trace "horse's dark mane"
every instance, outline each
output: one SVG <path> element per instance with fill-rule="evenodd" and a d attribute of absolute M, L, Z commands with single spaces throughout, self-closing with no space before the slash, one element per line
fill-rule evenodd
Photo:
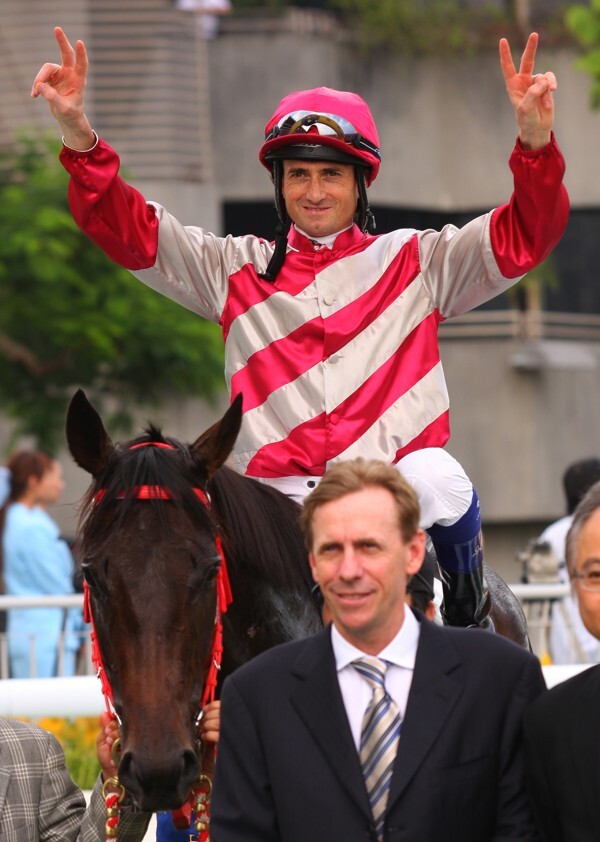
<path fill-rule="evenodd" d="M 159 486 L 170 490 L 175 505 L 185 506 L 203 530 L 216 531 L 214 521 L 219 522 L 229 565 L 243 564 L 278 587 L 308 590 L 312 584 L 307 555 L 298 521 L 299 506 L 289 498 L 268 486 L 222 466 L 207 484 L 207 468 L 199 464 L 189 447 L 174 439 L 164 436 L 159 428 L 149 425 L 140 437 L 116 446 L 105 468 L 93 483 L 83 501 L 80 519 L 80 551 L 84 554 L 98 548 L 120 524 L 125 522 L 137 500 L 132 489 L 141 486 Z M 194 492 L 194 487 L 207 488 L 210 494 L 213 518 Z M 163 501 L 145 501 L 156 508 L 156 518 L 165 518 L 165 506 Z M 133 446 L 147 442 L 167 443 L 174 449 L 147 446 L 138 448 Z"/>
<path fill-rule="evenodd" d="M 225 536 L 231 546 L 229 555 L 243 552 L 244 562 L 255 568 L 258 573 L 268 578 L 274 586 L 305 589 L 310 589 L 313 583 L 298 518 L 300 507 L 291 499 L 267 485 L 242 475 L 227 467 L 221 467 L 210 480 L 209 489 L 214 508 L 220 522 L 224 524 Z"/>

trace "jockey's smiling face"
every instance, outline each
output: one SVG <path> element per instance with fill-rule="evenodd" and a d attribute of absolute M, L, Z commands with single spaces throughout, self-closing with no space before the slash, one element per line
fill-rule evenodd
<path fill-rule="evenodd" d="M 356 210 L 358 196 L 353 165 L 349 164 L 327 161 L 284 160 L 282 189 L 287 211 L 290 217 L 299 228 L 311 237 L 323 237 L 345 229 L 352 224 Z"/>

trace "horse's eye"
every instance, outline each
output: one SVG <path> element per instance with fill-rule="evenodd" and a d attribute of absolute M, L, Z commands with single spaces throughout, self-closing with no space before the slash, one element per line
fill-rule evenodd
<path fill-rule="evenodd" d="M 199 561 L 197 565 L 197 574 L 195 578 L 195 583 L 191 586 L 195 589 L 205 589 L 210 587 L 213 585 L 219 570 L 220 564 L 220 559 L 218 556 L 211 559 Z"/>
<path fill-rule="evenodd" d="M 205 579 L 207 583 L 212 583 L 215 579 L 218 573 L 220 565 L 220 559 L 216 558 L 208 563 L 205 569 Z"/>
<path fill-rule="evenodd" d="M 93 567 L 89 564 L 84 563 L 81 567 L 82 572 L 84 577 L 87 584 L 90 589 L 97 589 L 98 585 L 98 580 L 96 572 Z"/>

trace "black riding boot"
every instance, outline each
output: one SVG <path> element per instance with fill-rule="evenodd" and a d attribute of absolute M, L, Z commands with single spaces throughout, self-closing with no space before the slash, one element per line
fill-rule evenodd
<path fill-rule="evenodd" d="M 490 597 L 483 574 L 483 559 L 481 531 L 474 538 L 463 544 L 446 544 L 432 539 L 438 558 L 444 594 L 442 610 L 442 617 L 447 625 L 466 627 L 479 627 L 493 630 L 493 624 L 489 616 L 491 605 Z"/>

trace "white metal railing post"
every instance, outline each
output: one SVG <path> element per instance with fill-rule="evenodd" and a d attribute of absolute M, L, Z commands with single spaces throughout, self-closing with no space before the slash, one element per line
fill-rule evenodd
<path fill-rule="evenodd" d="M 0 635 L 0 678 L 2 679 L 9 678 L 8 644 L 7 635 L 5 632 Z"/>
<path fill-rule="evenodd" d="M 9 610 L 13 608 L 30 608 L 53 607 L 62 608 L 65 612 L 73 608 L 83 608 L 83 594 L 66 594 L 64 595 L 46 595 L 25 597 L 6 595 L 0 595 L 0 612 Z M 78 672 L 88 675 L 94 675 L 94 670 L 91 658 L 91 645 L 89 641 L 89 632 L 85 630 L 80 633 L 80 656 L 78 660 Z M 0 680 L 10 678 L 10 664 L 8 640 L 9 635 L 6 631 L 0 635 Z M 57 643 L 57 676 L 64 676 L 66 633 L 64 627 L 59 633 Z M 36 678 L 36 634 L 29 634 L 27 641 L 30 680 Z"/>
<path fill-rule="evenodd" d="M 552 606 L 556 605 L 558 609 L 564 612 L 563 598 L 570 594 L 570 586 L 566 583 L 551 582 L 547 583 L 526 584 L 520 583 L 509 584 L 510 589 L 520 601 L 527 619 L 533 648 L 537 655 L 541 657 L 547 651 L 547 637 L 550 624 Z M 83 606 L 83 594 L 71 594 L 67 595 L 20 597 L 0 595 L 0 612 L 14 608 L 59 607 L 65 610 Z M 88 630 L 83 630 L 81 640 L 80 653 L 78 661 L 78 673 L 90 676 L 94 675 L 94 669 L 91 658 L 91 645 Z M 0 680 L 8 679 L 10 674 L 7 633 L 1 633 L 0 638 Z M 64 630 L 60 633 L 57 655 L 58 676 L 63 677 L 65 658 L 65 635 Z M 29 655 L 31 680 L 35 678 L 35 639 L 33 635 L 29 638 Z M 572 623 L 567 623 L 573 642 L 573 651 L 582 663 L 586 660 L 572 628 Z"/>

